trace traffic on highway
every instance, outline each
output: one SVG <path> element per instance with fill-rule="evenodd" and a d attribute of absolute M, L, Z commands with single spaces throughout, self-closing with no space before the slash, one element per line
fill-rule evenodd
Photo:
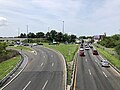
<path fill-rule="evenodd" d="M 75 90 L 119 90 L 120 88 L 120 75 L 110 64 L 106 59 L 104 59 L 92 45 L 87 43 L 83 43 L 80 45 L 80 49 L 78 53 L 77 69 L 76 76 L 76 83 Z"/>

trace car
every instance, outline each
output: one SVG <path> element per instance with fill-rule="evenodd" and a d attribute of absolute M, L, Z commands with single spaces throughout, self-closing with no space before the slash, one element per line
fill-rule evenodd
<path fill-rule="evenodd" d="M 104 67 L 110 67 L 109 62 L 106 60 L 102 60 L 101 64 L 103 68 Z"/>
<path fill-rule="evenodd" d="M 93 46 L 91 45 L 88 46 L 91 48 L 93 48 Z"/>
<path fill-rule="evenodd" d="M 82 48 L 80 48 L 80 51 L 84 51 L 84 49 Z"/>
<path fill-rule="evenodd" d="M 80 51 L 79 55 L 81 56 L 85 56 L 84 51 Z"/>
<path fill-rule="evenodd" d="M 29 46 L 29 44 L 25 43 L 24 42 L 23 46 Z"/>
<path fill-rule="evenodd" d="M 90 49 L 87 45 L 85 48 L 85 50 L 89 50 Z"/>
<path fill-rule="evenodd" d="M 93 50 L 93 55 L 98 55 L 98 54 L 97 50 Z"/>
<path fill-rule="evenodd" d="M 33 46 L 37 46 L 37 43 L 33 43 Z"/>

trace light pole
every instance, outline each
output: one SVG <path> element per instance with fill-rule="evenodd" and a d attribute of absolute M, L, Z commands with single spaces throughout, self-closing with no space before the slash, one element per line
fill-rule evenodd
<path fill-rule="evenodd" d="M 28 29 L 29 29 L 27 24 L 26 28 L 27 26 L 27 36 L 26 34 L 27 39 L 27 43 L 29 43 L 28 36 Z"/>
<path fill-rule="evenodd" d="M 49 26 L 48 29 L 48 33 L 50 29 L 50 28 Z"/>
<path fill-rule="evenodd" d="M 63 23 L 63 28 L 62 29 L 64 35 L 64 21 L 62 21 Z"/>
<path fill-rule="evenodd" d="M 20 28 L 18 28 L 18 38 L 20 33 Z"/>

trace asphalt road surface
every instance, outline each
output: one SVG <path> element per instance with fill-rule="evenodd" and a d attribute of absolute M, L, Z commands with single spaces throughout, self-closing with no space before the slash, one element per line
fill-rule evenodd
<path fill-rule="evenodd" d="M 28 64 L 27 66 L 21 74 L 11 83 L 3 90 L 65 90 L 65 84 L 64 79 L 65 81 L 64 74 L 64 66 L 61 56 L 56 53 L 52 51 L 42 47 L 36 46 L 32 47 L 37 51 L 37 55 L 35 55 L 31 53 L 25 53 L 28 57 Z"/>
<path fill-rule="evenodd" d="M 86 56 L 84 57 L 82 57 L 78 55 L 78 62 L 77 69 L 76 86 L 76 90 L 120 90 L 120 74 L 115 71 L 112 67 L 106 68 L 108 67 L 102 67 L 100 63 L 100 60 L 103 59 L 99 56 L 98 55 L 96 56 L 92 54 L 92 50 L 85 50 L 85 52 Z"/>

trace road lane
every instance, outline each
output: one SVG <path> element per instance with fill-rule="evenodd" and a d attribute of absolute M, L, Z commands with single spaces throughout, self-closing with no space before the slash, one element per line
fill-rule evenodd
<path fill-rule="evenodd" d="M 7 86 L 4 90 L 64 90 L 65 85 L 63 80 L 64 80 L 63 73 L 64 69 L 62 61 L 60 56 L 54 52 L 45 48 L 37 46 L 34 46 L 36 47 L 32 47 L 37 51 L 37 55 L 34 55 L 30 53 L 26 53 L 29 58 L 28 59 L 29 61 L 27 66 L 23 72 L 19 75 L 19 77 L 14 80 L 11 84 Z"/>
<path fill-rule="evenodd" d="M 120 75 L 117 75 L 119 74 L 115 72 L 117 71 L 114 71 L 111 67 L 109 68 L 101 67 L 100 62 L 100 58 L 101 57 L 92 55 L 92 51 L 90 50 L 85 50 L 86 56 L 84 58 L 79 56 L 78 57 L 78 64 L 77 79 L 76 90 L 120 90 Z M 86 73 L 89 72 L 89 74 Z"/>

